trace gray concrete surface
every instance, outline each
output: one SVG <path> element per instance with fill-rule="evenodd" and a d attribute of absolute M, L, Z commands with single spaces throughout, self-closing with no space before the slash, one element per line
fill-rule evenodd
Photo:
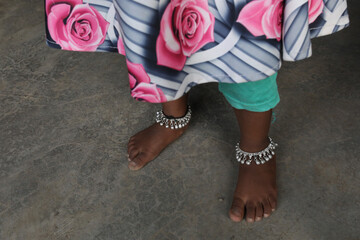
<path fill-rule="evenodd" d="M 342 239 L 351 240 L 360 239 L 359 138 L 360 80 L 359 63 L 360 1 L 349 0 L 351 27 L 331 36 L 319 38 L 313 41 L 313 58 L 295 63 L 284 63 L 278 79 L 281 102 L 276 108 L 277 119 L 271 130 L 271 135 L 279 143 L 278 158 L 279 208 L 270 218 L 251 224 L 245 222 L 235 223 L 230 220 L 227 213 L 231 203 L 237 175 L 237 165 L 234 161 L 235 145 L 239 134 L 234 113 L 213 82 L 191 89 L 190 102 L 194 111 L 192 122 L 187 132 L 177 141 L 172 144 L 154 161 L 137 173 L 127 169 L 126 146 L 129 137 L 152 123 L 154 114 L 161 105 L 138 102 L 130 97 L 124 57 L 114 53 L 89 53 L 62 51 L 50 48 L 45 45 L 43 3 L 39 0 L 15 1 L 0 0 L 0 236 L 1 240 L 18 240 L 69 239 L 73 240 L 138 239 L 210 239 Z"/>

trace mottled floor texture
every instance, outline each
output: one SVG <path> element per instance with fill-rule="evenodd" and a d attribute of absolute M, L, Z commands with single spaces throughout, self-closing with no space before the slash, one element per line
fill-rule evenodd
<path fill-rule="evenodd" d="M 237 175 L 237 164 L 235 160 L 235 146 L 239 133 L 234 113 L 213 82 L 192 88 L 189 99 L 194 113 L 189 130 L 177 141 L 172 144 L 155 160 L 140 171 L 134 172 L 127 169 L 126 147 L 129 137 L 152 123 L 154 115 L 161 105 L 134 101 L 130 95 L 124 57 L 115 53 L 89 53 L 62 51 L 50 48 L 45 44 L 43 2 L 39 0 L 15 1 L 0 0 L 0 240 L 32 240 L 55 239 L 88 240 L 122 239 L 126 240 L 195 239 L 217 240 L 244 239 L 335 239 L 355 240 L 360 238 L 360 183 L 359 179 L 360 109 L 359 39 L 360 27 L 360 1 L 349 0 L 351 27 L 331 36 L 319 38 L 313 41 L 313 58 L 295 63 L 284 63 L 278 79 L 281 101 L 275 110 L 277 118 L 271 129 L 271 136 L 277 141 L 279 200 L 278 209 L 271 217 L 253 224 L 232 222 L 228 216 Z"/>

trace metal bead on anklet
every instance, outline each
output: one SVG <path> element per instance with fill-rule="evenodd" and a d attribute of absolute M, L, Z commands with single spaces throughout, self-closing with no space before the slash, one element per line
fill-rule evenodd
<path fill-rule="evenodd" d="M 259 152 L 249 153 L 251 152 L 246 152 L 240 149 L 239 145 L 239 141 L 236 145 L 236 158 L 239 163 L 244 164 L 250 165 L 253 160 L 257 165 L 266 163 L 267 162 L 275 155 L 274 149 L 279 145 L 277 143 L 273 142 L 273 140 L 269 137 L 270 142 L 268 146 L 263 150 Z"/>
<path fill-rule="evenodd" d="M 187 110 L 186 114 L 182 117 L 176 117 L 166 116 L 163 112 L 162 110 L 157 111 L 156 114 L 156 122 L 160 124 L 161 126 L 165 125 L 166 128 L 177 129 L 179 129 L 185 127 L 189 122 L 191 118 L 191 110 L 190 105 L 187 105 Z"/>

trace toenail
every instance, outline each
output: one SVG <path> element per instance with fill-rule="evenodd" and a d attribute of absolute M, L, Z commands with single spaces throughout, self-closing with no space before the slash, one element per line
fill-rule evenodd
<path fill-rule="evenodd" d="M 262 218 L 261 217 L 257 217 L 256 220 L 256 221 L 260 221 Z"/>
<path fill-rule="evenodd" d="M 134 167 L 137 165 L 134 161 L 130 161 L 129 164 L 130 165 Z"/>
<path fill-rule="evenodd" d="M 270 216 L 269 214 L 265 214 L 264 212 L 264 217 L 266 218 Z"/>
<path fill-rule="evenodd" d="M 238 216 L 241 216 L 242 213 L 240 209 L 236 208 L 235 209 L 231 209 L 232 213 Z"/>
<path fill-rule="evenodd" d="M 252 218 L 248 218 L 247 221 L 249 222 L 253 222 L 253 219 Z"/>
<path fill-rule="evenodd" d="M 128 156 L 128 161 L 133 161 L 129 158 Z"/>

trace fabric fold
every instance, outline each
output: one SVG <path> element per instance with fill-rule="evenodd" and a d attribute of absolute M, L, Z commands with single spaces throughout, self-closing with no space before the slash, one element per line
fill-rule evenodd
<path fill-rule="evenodd" d="M 344 0 L 330 0 L 326 1 L 320 0 L 286 0 L 284 4 L 282 34 L 282 59 L 286 61 L 297 61 L 311 57 L 312 53 L 312 48 L 311 39 L 322 36 L 328 35 L 339 31 L 348 26 L 349 26 L 349 17 L 347 11 L 347 2 Z"/>
<path fill-rule="evenodd" d="M 346 0 L 165 0 L 45 0 L 44 8 L 46 32 L 46 43 L 51 47 L 64 50 L 91 52 L 115 52 L 125 56 L 129 74 L 131 96 L 140 101 L 159 103 L 178 99 L 196 85 L 210 82 L 239 83 L 262 80 L 276 73 L 280 68 L 283 61 L 296 61 L 308 58 L 312 55 L 311 39 L 337 32 L 349 26 L 349 19 Z"/>

